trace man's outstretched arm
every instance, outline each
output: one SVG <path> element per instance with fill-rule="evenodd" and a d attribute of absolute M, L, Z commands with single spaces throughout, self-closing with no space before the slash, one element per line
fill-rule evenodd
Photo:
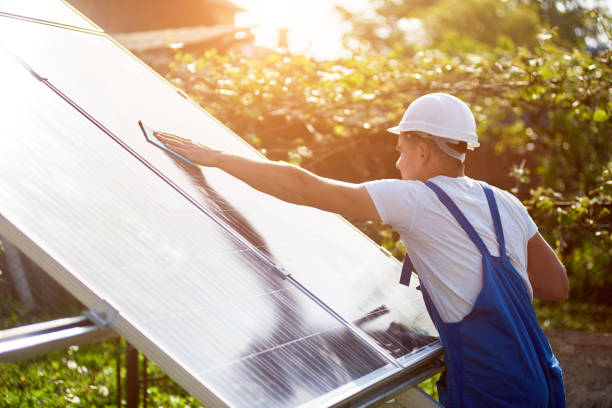
<path fill-rule="evenodd" d="M 195 142 L 173 135 L 157 132 L 156 136 L 171 149 L 199 165 L 218 168 L 243 181 L 255 189 L 291 203 L 313 207 L 326 211 L 333 212 L 353 219 L 364 220 L 380 221 L 379 215 L 371 198 L 364 185 L 344 182 L 318 176 L 297 166 L 281 162 L 273 162 L 263 159 L 253 159 L 213 149 Z"/>

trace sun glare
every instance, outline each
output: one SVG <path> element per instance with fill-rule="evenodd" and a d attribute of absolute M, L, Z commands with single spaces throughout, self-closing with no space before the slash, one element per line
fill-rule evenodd
<path fill-rule="evenodd" d="M 236 14 L 236 25 L 241 27 L 250 26 L 257 26 L 251 30 L 255 36 L 255 45 L 266 47 L 276 47 L 279 43 L 279 32 L 286 28 L 288 48 L 291 52 L 312 56 L 319 59 L 337 58 L 343 56 L 342 43 L 342 34 L 345 29 L 339 16 L 335 11 L 334 6 L 338 4 L 352 11 L 366 9 L 368 0 L 307 0 L 233 0 L 234 3 L 247 11 Z"/>

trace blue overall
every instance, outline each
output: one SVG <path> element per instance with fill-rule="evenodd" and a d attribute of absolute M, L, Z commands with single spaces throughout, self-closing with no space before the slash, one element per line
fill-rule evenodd
<path fill-rule="evenodd" d="M 474 304 L 472 311 L 459 322 L 446 323 L 442 321 L 422 281 L 421 288 L 427 309 L 439 333 L 441 342 L 445 349 L 445 371 L 437 385 L 441 404 L 447 407 L 565 407 L 565 396 L 561 368 L 550 347 L 537 321 L 529 295 L 519 274 L 511 264 L 506 254 L 502 225 L 493 192 L 487 184 L 481 182 L 492 215 L 501 256 L 492 256 L 477 232 L 450 198 L 440 187 L 429 181 L 425 183 L 453 215 L 482 254 L 483 287 Z M 400 283 L 408 284 L 413 265 L 407 256 L 404 262 Z"/>

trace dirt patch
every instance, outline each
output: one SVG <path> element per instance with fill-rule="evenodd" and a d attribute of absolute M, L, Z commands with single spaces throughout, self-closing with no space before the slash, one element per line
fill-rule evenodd
<path fill-rule="evenodd" d="M 612 407 L 612 333 L 588 333 L 572 331 L 544 330 L 556 356 L 562 365 L 566 392 L 567 406 L 573 408 Z"/>

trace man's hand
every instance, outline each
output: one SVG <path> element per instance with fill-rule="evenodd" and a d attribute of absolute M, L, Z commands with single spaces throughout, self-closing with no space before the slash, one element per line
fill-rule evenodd
<path fill-rule="evenodd" d="M 159 132 L 154 132 L 155 136 L 170 149 L 180 154 L 195 163 L 202 166 L 209 166 L 214 167 L 218 165 L 218 159 L 222 151 L 216 150 L 191 140 L 167 133 Z"/>

